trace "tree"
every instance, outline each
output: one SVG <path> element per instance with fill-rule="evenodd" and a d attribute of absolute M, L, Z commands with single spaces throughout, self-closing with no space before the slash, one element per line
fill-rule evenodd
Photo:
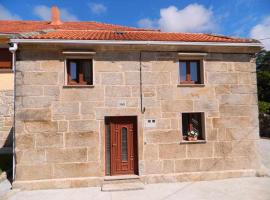
<path fill-rule="evenodd" d="M 270 114 L 270 51 L 266 51 L 264 50 L 257 54 L 256 64 L 257 66 L 257 79 L 258 91 L 259 107 L 260 113 L 266 113 Z"/>

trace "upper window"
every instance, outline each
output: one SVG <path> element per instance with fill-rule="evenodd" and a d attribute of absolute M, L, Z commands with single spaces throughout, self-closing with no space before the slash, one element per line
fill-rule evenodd
<path fill-rule="evenodd" d="M 7 48 L 0 48 L 0 70 L 5 70 L 9 69 L 9 71 L 12 67 L 12 55 Z"/>
<path fill-rule="evenodd" d="M 183 139 L 186 140 L 205 140 L 203 128 L 204 117 L 203 113 L 182 113 L 182 129 Z"/>
<path fill-rule="evenodd" d="M 67 60 L 67 71 L 68 79 L 67 81 L 68 85 L 93 85 L 93 67 L 92 60 L 90 59 L 71 59 Z"/>
<path fill-rule="evenodd" d="M 180 60 L 179 63 L 179 68 L 180 84 L 200 84 L 202 83 L 200 61 L 198 60 L 193 60 L 184 61 Z"/>

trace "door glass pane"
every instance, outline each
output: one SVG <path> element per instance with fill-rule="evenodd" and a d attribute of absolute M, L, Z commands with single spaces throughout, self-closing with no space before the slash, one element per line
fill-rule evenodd
<path fill-rule="evenodd" d="M 199 113 L 192 113 L 192 125 L 193 131 L 195 131 L 199 134 L 199 138 L 201 135 L 202 128 L 201 123 L 201 114 Z"/>
<path fill-rule="evenodd" d="M 187 74 L 186 69 L 187 67 L 186 62 L 180 62 L 180 67 L 179 65 L 180 69 L 179 72 L 180 70 L 180 81 L 186 81 L 186 72 Z"/>
<path fill-rule="evenodd" d="M 198 75 L 198 63 L 196 62 L 190 62 L 190 66 L 191 80 L 195 82 L 196 84 L 199 80 Z"/>
<path fill-rule="evenodd" d="M 122 161 L 127 161 L 128 159 L 128 154 L 127 139 L 127 128 L 123 127 L 121 130 L 121 155 Z"/>
<path fill-rule="evenodd" d="M 88 85 L 92 85 L 92 78 L 93 80 L 92 73 L 92 64 L 91 60 L 83 60 L 82 63 L 82 70 L 84 81 L 87 82 Z"/>
<path fill-rule="evenodd" d="M 76 81 L 77 81 L 78 74 L 77 73 L 77 63 L 76 62 L 72 62 L 71 60 L 70 65 L 70 74 L 71 80 Z"/>
<path fill-rule="evenodd" d="M 110 125 L 108 124 L 106 124 L 105 128 L 106 126 L 106 175 L 110 175 L 110 169 L 111 165 L 110 160 L 111 159 L 110 156 L 111 150 L 110 146 L 112 145 L 110 145 L 111 141 Z"/>

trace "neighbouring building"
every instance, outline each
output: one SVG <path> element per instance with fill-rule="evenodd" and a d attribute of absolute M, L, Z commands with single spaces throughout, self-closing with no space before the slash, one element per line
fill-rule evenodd
<path fill-rule="evenodd" d="M 91 186 L 101 185 L 105 178 L 118 175 L 137 175 L 143 183 L 207 180 L 247 176 L 254 176 L 260 165 L 256 144 L 259 136 L 256 79 L 254 54 L 260 50 L 261 44 L 254 40 L 199 33 L 167 33 L 159 31 L 92 22 L 61 22 L 57 8 L 53 8 L 52 21 L 0 21 L 0 32 L 13 33 L 13 37 L 10 42 L 18 44 L 16 55 L 16 68 L 15 131 L 16 169 L 14 187 L 27 188 L 57 188 Z M 191 137 L 194 132 L 196 137 Z"/>
<path fill-rule="evenodd" d="M 9 39 L 9 35 L 0 33 L 0 168 L 6 170 L 12 167 L 12 137 L 13 115 L 13 80 L 14 80 L 12 68 L 12 55 L 9 51 L 9 44 L 8 46 Z"/>

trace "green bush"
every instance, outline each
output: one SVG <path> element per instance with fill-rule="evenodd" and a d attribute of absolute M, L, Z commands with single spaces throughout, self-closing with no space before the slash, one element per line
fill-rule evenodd
<path fill-rule="evenodd" d="M 259 101 L 259 112 L 261 113 L 270 114 L 270 103 L 268 102 L 263 101 Z"/>

